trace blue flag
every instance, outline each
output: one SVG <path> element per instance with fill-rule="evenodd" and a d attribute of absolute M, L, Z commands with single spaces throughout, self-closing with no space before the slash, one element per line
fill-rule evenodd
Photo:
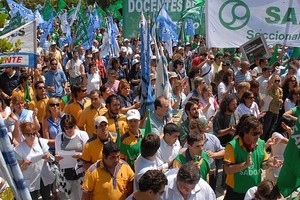
<path fill-rule="evenodd" d="M 170 39 L 175 42 L 179 41 L 178 40 L 178 34 L 171 28 L 165 20 L 164 22 L 160 22 L 159 25 L 159 32 L 158 34 L 161 40 L 161 41 L 166 42 L 164 41 L 169 41 Z"/>
<path fill-rule="evenodd" d="M 19 12 L 22 17 L 27 19 L 29 19 L 24 21 L 30 21 L 34 19 L 34 13 L 29 9 L 25 7 L 21 4 L 19 4 L 15 2 L 12 0 L 7 0 L 7 3 L 10 8 L 11 11 L 13 15 L 14 15 Z"/>
<path fill-rule="evenodd" d="M 187 26 L 186 30 L 188 35 L 190 36 L 194 36 L 195 34 L 194 24 L 192 19 L 190 18 L 188 18 L 187 21 Z"/>
<path fill-rule="evenodd" d="M 40 46 L 45 49 L 45 42 L 47 38 L 47 37 L 51 32 L 53 28 L 53 24 L 54 18 L 52 13 L 51 16 L 48 22 L 44 23 L 41 27 L 44 31 L 43 35 L 40 38 Z"/>
<path fill-rule="evenodd" d="M 143 14 L 142 12 L 141 17 L 141 25 L 140 29 L 141 39 L 141 61 L 142 81 L 142 95 L 143 103 L 141 109 L 142 116 L 147 110 L 153 111 L 154 109 L 154 100 L 150 78 L 150 63 L 151 59 L 150 54 L 151 49 L 150 44 L 150 28 L 147 23 Z"/>

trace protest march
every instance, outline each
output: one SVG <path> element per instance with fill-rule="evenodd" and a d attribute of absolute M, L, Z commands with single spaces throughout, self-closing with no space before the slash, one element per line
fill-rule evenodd
<path fill-rule="evenodd" d="M 160 200 L 275 200 L 279 199 L 300 200 L 300 1 L 275 0 L 271 1 L 229 0 L 145 0 L 77 1 L 65 0 L 28 2 L 9 0 L 0 1 L 0 199 L 7 200 Z"/>

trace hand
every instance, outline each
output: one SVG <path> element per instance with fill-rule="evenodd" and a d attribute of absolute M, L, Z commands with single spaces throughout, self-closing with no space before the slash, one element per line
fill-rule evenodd
<path fill-rule="evenodd" d="M 267 162 L 268 166 L 269 166 L 273 168 L 278 168 L 282 166 L 283 162 L 283 160 L 276 159 L 278 158 L 275 156 L 270 157 L 267 161 L 268 163 Z"/>
<path fill-rule="evenodd" d="M 49 86 L 48 89 L 50 92 L 55 92 L 55 87 L 53 86 Z"/>
<path fill-rule="evenodd" d="M 49 160 L 50 156 L 50 153 L 48 151 L 42 158 L 46 160 Z"/>
<path fill-rule="evenodd" d="M 3 91 L 2 93 L 2 97 L 5 99 L 10 99 L 11 97 L 5 93 Z"/>
<path fill-rule="evenodd" d="M 23 160 L 25 161 L 21 164 L 20 168 L 21 166 L 21 169 L 26 170 L 28 166 L 32 163 L 30 160 Z"/>
<path fill-rule="evenodd" d="M 206 151 L 209 156 L 209 157 L 214 158 L 215 158 L 215 153 L 209 150 Z"/>
<path fill-rule="evenodd" d="M 58 162 L 63 159 L 63 157 L 58 155 L 55 155 L 55 161 Z"/>
<path fill-rule="evenodd" d="M 75 153 L 72 157 L 77 159 L 81 158 L 82 153 L 76 152 L 78 153 Z"/>
<path fill-rule="evenodd" d="M 268 139 L 265 145 L 267 147 L 277 144 L 277 143 L 279 139 L 278 137 L 272 137 Z"/>
<path fill-rule="evenodd" d="M 251 158 L 252 152 L 249 152 L 248 156 L 247 157 L 246 163 L 245 163 L 247 167 L 252 165 L 252 156 Z"/>
<path fill-rule="evenodd" d="M 138 102 L 134 104 L 134 108 L 137 109 L 140 107 L 140 102 Z"/>
<path fill-rule="evenodd" d="M 281 124 L 285 131 L 286 130 L 290 135 L 292 132 L 292 128 L 284 123 L 283 121 Z"/>
<path fill-rule="evenodd" d="M 262 111 L 259 115 L 258 118 L 262 118 L 266 115 L 266 111 Z"/>
<path fill-rule="evenodd" d="M 37 108 L 34 108 L 33 113 L 33 117 L 37 116 L 38 110 Z"/>

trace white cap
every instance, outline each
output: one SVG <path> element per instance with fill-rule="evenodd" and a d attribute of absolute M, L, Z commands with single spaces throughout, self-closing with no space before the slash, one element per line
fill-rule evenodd
<path fill-rule="evenodd" d="M 52 46 L 53 45 L 57 45 L 56 42 L 52 41 L 50 45 Z"/>
<path fill-rule="evenodd" d="M 99 116 L 95 118 L 94 121 L 94 126 L 98 126 L 103 122 L 109 123 L 108 122 L 108 121 L 106 117 L 104 116 Z"/>
<path fill-rule="evenodd" d="M 130 120 L 135 119 L 140 120 L 141 116 L 138 110 L 136 109 L 132 109 L 128 110 L 128 111 L 126 115 L 127 116 L 127 120 Z"/>
<path fill-rule="evenodd" d="M 177 72 L 170 71 L 172 72 L 168 72 L 169 78 L 177 78 L 178 77 L 176 73 Z"/>
<path fill-rule="evenodd" d="M 120 50 L 120 52 L 127 52 L 127 48 L 124 46 L 122 46 Z"/>
<path fill-rule="evenodd" d="M 141 62 L 137 59 L 135 59 L 132 61 L 132 65 L 134 65 L 138 63 L 139 63 Z"/>
<path fill-rule="evenodd" d="M 124 42 L 129 42 L 130 40 L 126 38 L 125 37 Z"/>
<path fill-rule="evenodd" d="M 133 59 L 136 59 L 142 57 L 138 54 L 135 54 L 133 57 Z"/>
<path fill-rule="evenodd" d="M 92 53 L 96 53 L 100 51 L 99 50 L 98 48 L 93 48 L 92 51 Z"/>
<path fill-rule="evenodd" d="M 151 60 L 156 60 L 156 56 L 152 55 L 151 58 Z"/>

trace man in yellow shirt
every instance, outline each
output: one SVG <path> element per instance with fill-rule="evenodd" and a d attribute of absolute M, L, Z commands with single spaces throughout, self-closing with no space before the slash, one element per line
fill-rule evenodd
<path fill-rule="evenodd" d="M 108 128 L 109 132 L 117 134 L 119 131 L 120 136 L 122 136 L 124 132 L 126 132 L 128 129 L 128 125 L 126 120 L 126 116 L 122 114 L 120 114 L 120 101 L 116 95 L 110 95 L 106 100 L 106 106 L 108 111 L 104 114 L 108 121 Z"/>
<path fill-rule="evenodd" d="M 132 193 L 133 187 L 134 173 L 128 164 L 124 161 L 120 159 L 120 149 L 117 143 L 109 142 L 104 145 L 102 155 L 103 153 L 103 159 L 93 164 L 86 172 L 82 186 L 83 193 L 82 196 L 82 200 L 96 200 L 100 199 L 111 200 L 123 200 Z"/>
<path fill-rule="evenodd" d="M 86 108 L 83 110 L 81 115 L 80 116 L 79 122 L 77 122 L 78 127 L 82 130 L 84 130 L 88 133 L 89 137 L 91 137 L 96 133 L 96 129 L 94 125 L 94 118 L 98 116 L 103 115 L 107 110 L 101 103 L 101 98 L 100 91 L 95 89 L 90 92 L 90 95 L 91 105 Z"/>
<path fill-rule="evenodd" d="M 99 116 L 94 119 L 94 125 L 96 129 L 96 134 L 91 137 L 86 143 L 84 146 L 84 150 L 83 150 L 81 158 L 84 162 L 84 168 L 87 169 L 94 163 L 98 160 L 100 159 L 101 161 L 102 157 L 102 151 L 104 144 L 110 141 L 116 142 L 113 138 L 116 138 L 116 136 L 113 137 L 111 133 L 108 132 L 108 122 L 105 116 Z"/>
<path fill-rule="evenodd" d="M 84 109 L 91 105 L 91 101 L 90 100 L 86 98 L 87 92 L 86 86 L 74 84 L 71 89 L 74 98 L 68 102 L 68 103 L 64 108 L 64 113 L 73 115 L 76 121 L 76 125 L 78 124 L 79 120 L 81 114 Z"/>
<path fill-rule="evenodd" d="M 34 97 L 34 92 L 31 86 L 32 81 L 31 77 L 27 74 L 26 73 L 22 73 L 19 77 L 19 86 L 15 88 L 12 92 L 12 97 L 19 96 L 23 98 L 25 102 L 25 108 L 28 109 L 33 110 L 34 108 L 34 101 L 33 103 Z M 28 87 L 28 94 L 26 91 L 26 87 Z"/>

